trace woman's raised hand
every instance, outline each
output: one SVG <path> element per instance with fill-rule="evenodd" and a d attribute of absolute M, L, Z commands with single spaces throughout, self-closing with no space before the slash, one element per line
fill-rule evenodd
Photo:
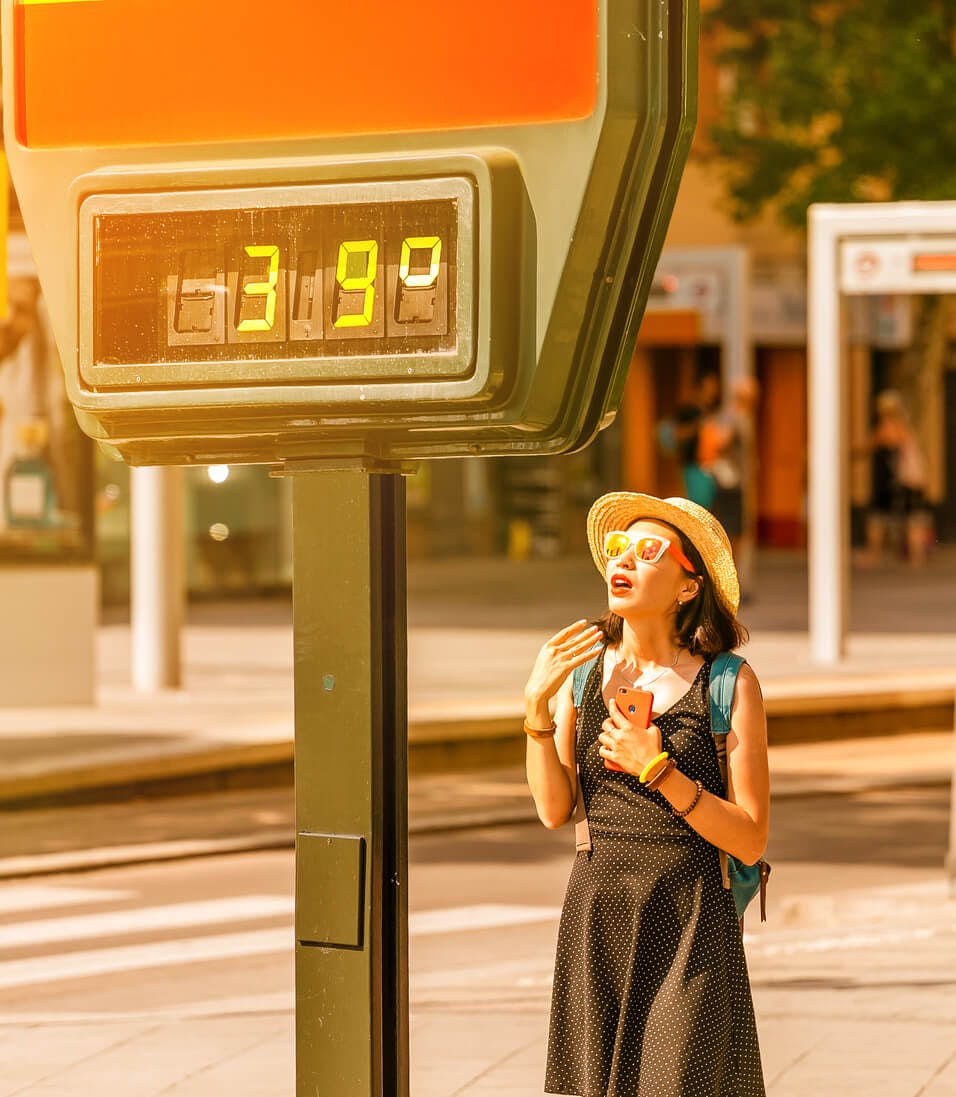
<path fill-rule="evenodd" d="M 525 687 L 526 702 L 539 705 L 551 699 L 574 668 L 584 663 L 599 651 L 603 632 L 599 626 L 587 626 L 586 620 L 579 620 L 551 637 L 541 648 Z"/>

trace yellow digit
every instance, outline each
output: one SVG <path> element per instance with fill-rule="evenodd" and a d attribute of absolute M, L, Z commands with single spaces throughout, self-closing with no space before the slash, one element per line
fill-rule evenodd
<path fill-rule="evenodd" d="M 365 291 L 363 310 L 361 313 L 344 314 L 334 321 L 334 328 L 366 326 L 371 324 L 373 316 L 378 253 L 378 243 L 372 239 L 365 241 L 346 241 L 340 245 L 337 262 L 336 280 L 343 291 Z M 365 256 L 365 271 L 359 275 L 349 273 L 350 259 L 354 255 Z"/>
<path fill-rule="evenodd" d="M 251 282 L 242 287 L 241 297 L 265 297 L 265 312 L 262 318 L 247 318 L 238 323 L 237 332 L 259 332 L 272 330 L 275 319 L 280 250 L 278 246 L 271 245 L 245 246 L 245 254 L 251 258 L 270 258 L 268 280 L 264 282 Z"/>
<path fill-rule="evenodd" d="M 404 239 L 402 245 L 399 274 L 400 280 L 407 288 L 423 288 L 432 286 L 437 281 L 442 248 L 441 238 L 437 236 L 413 237 Z M 411 254 L 413 250 L 427 250 L 431 251 L 429 270 L 427 274 L 410 274 Z"/>

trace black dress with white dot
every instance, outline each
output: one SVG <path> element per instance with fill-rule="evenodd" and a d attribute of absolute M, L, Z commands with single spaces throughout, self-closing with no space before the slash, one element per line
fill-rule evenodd
<path fill-rule="evenodd" d="M 766 1097 L 747 966 L 733 896 L 722 885 L 718 850 L 673 813 L 661 793 L 648 791 L 635 776 L 607 769 L 597 749 L 601 725 L 608 715 L 601 688 L 603 660 L 598 660 L 587 681 L 577 722 L 577 756 L 593 849 L 576 855 L 560 921 L 553 986 L 545 1092 L 583 1097 Z M 656 719 L 666 749 L 689 778 L 700 779 L 708 792 L 724 794 L 710 722 L 709 663 L 705 662 L 685 695 Z"/>

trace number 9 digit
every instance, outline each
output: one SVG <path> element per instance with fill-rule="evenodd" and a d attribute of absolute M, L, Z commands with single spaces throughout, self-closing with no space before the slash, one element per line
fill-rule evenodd
<path fill-rule="evenodd" d="M 334 321 L 335 328 L 367 326 L 371 324 L 374 310 L 375 286 L 379 245 L 374 239 L 364 241 L 346 241 L 340 245 L 337 262 L 336 279 L 342 291 L 352 292 L 365 290 L 363 309 L 361 313 L 344 314 Z M 359 275 L 349 275 L 349 260 L 352 255 L 365 255 L 365 272 Z"/>

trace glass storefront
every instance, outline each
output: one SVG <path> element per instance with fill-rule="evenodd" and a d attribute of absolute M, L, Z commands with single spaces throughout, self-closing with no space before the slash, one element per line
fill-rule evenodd
<path fill-rule="evenodd" d="M 66 396 L 63 375 L 45 306 L 24 235 L 12 233 L 8 240 L 9 304 L 6 319 L 0 319 L 0 483 L 3 489 L 0 510 L 0 560 L 6 563 L 52 563 L 92 558 L 91 443 L 81 434 Z"/>
<path fill-rule="evenodd" d="M 222 598 L 263 596 L 291 589 L 292 571 L 291 514 L 291 480 L 271 478 L 269 467 L 245 465 L 213 465 L 186 469 L 184 480 L 184 525 L 186 540 L 186 581 L 191 598 Z M 97 557 L 101 567 L 103 596 L 106 605 L 128 602 L 130 581 L 130 469 L 98 454 L 96 465 Z"/>

